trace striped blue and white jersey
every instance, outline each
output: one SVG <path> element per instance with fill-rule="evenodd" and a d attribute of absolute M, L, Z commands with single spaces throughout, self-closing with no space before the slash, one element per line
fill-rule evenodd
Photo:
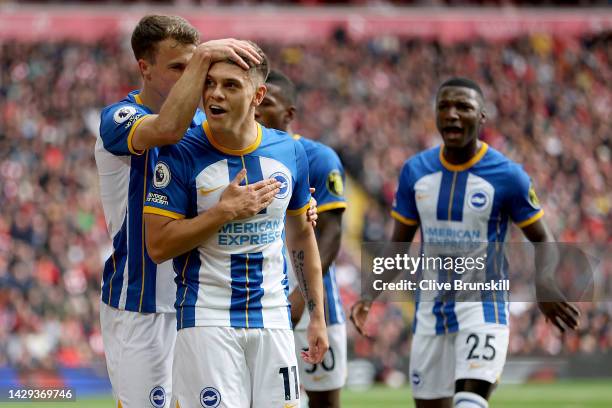
<path fill-rule="evenodd" d="M 136 129 L 147 114 L 152 114 L 151 110 L 142 104 L 138 91 L 133 91 L 119 102 L 106 107 L 101 112 L 100 132 L 95 147 L 95 158 L 99 175 L 101 200 L 109 233 L 112 239 L 112 253 L 105 263 L 103 273 L 101 298 L 103 302 L 118 309 L 146 313 L 156 312 L 161 313 L 173 312 L 175 286 L 171 278 L 171 266 L 170 262 L 158 266 L 153 263 L 146 252 L 142 211 L 145 195 L 146 184 L 145 179 L 151 176 L 158 152 L 157 148 L 149 149 L 145 151 L 135 151 L 132 145 L 132 138 Z M 198 109 L 190 126 L 199 126 L 205 118 L 204 113 Z"/>
<path fill-rule="evenodd" d="M 435 244 L 437 251 L 446 249 L 452 253 L 453 248 L 469 247 L 469 243 L 488 243 L 473 248 L 481 248 L 480 252 L 494 250 L 486 259 L 486 267 L 478 279 L 482 282 L 507 278 L 507 264 L 501 252 L 501 245 L 489 245 L 506 241 L 510 220 L 522 227 L 532 224 L 542 217 L 543 213 L 529 177 L 520 166 L 483 142 L 477 154 L 468 162 L 462 165 L 453 165 L 444 159 L 441 146 L 423 152 L 407 160 L 402 169 L 392 213 L 395 219 L 407 225 L 419 225 L 424 249 L 429 244 Z M 451 298 L 425 302 L 417 302 L 414 331 L 423 334 L 444 334 L 487 323 L 508 324 L 508 306 L 506 293 L 501 291 L 483 291 L 480 302 L 456 302 Z M 441 271 L 435 280 L 453 279 Z"/>
<path fill-rule="evenodd" d="M 345 173 L 341 162 L 335 151 L 324 144 L 294 134 L 294 139 L 298 140 L 304 148 L 309 161 L 309 174 L 310 186 L 315 188 L 313 195 L 316 200 L 319 213 L 337 209 L 345 209 L 347 205 L 344 190 Z M 323 277 L 325 304 L 325 314 L 327 325 L 341 324 L 345 322 L 345 316 L 336 279 L 336 269 L 333 262 Z M 306 329 L 309 319 L 307 310 L 295 329 Z"/>
<path fill-rule="evenodd" d="M 162 148 L 157 162 L 144 209 L 145 213 L 158 214 L 177 219 L 192 218 L 206 211 L 218 203 L 224 190 L 242 168 L 246 168 L 248 174 L 243 182 L 251 184 L 264 179 L 275 178 L 283 184 L 271 204 L 254 217 L 228 222 L 197 248 L 173 260 L 177 286 L 176 303 L 178 329 L 199 326 L 216 326 L 242 328 L 270 328 L 289 329 L 291 325 L 288 299 L 287 263 L 284 254 L 284 215 L 300 215 L 308 210 L 310 198 L 308 176 L 308 162 L 303 147 L 285 133 L 258 126 L 258 137 L 252 145 L 242 150 L 231 150 L 223 147 L 213 136 L 206 121 L 202 126 L 190 130 L 179 144 Z"/>

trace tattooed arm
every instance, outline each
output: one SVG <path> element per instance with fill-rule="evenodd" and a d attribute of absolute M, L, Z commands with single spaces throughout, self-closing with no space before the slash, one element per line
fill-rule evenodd
<path fill-rule="evenodd" d="M 310 315 L 310 322 L 307 333 L 309 345 L 309 351 L 302 356 L 306 362 L 313 364 L 319 363 L 327 350 L 328 344 L 323 304 L 323 286 L 320 257 L 313 228 L 306 218 L 306 214 L 286 217 L 286 240 L 293 268 Z"/>

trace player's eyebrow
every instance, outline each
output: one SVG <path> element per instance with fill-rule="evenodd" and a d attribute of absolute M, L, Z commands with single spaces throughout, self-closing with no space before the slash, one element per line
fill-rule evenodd
<path fill-rule="evenodd" d="M 186 67 L 187 64 L 185 62 L 179 61 L 174 61 L 167 64 L 168 69 L 169 68 L 182 68 Z"/>
<path fill-rule="evenodd" d="M 227 84 L 238 85 L 242 85 L 242 82 L 235 78 L 230 78 L 232 77 L 223 79 L 223 82 Z"/>

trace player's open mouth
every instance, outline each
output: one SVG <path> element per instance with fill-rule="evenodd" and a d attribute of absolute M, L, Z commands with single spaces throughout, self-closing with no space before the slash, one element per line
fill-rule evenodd
<path fill-rule="evenodd" d="M 212 115 L 221 115 L 227 112 L 226 110 L 221 107 L 217 105 L 212 105 L 208 107 Z"/>
<path fill-rule="evenodd" d="M 443 128 L 443 134 L 452 137 L 459 137 L 463 135 L 463 129 L 457 126 L 447 126 Z"/>

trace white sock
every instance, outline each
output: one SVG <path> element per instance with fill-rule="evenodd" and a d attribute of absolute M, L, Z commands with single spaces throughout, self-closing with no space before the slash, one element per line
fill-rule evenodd
<path fill-rule="evenodd" d="M 488 408 L 489 406 L 488 401 L 481 396 L 475 393 L 469 392 L 459 392 L 454 394 L 453 401 L 453 408 Z"/>

